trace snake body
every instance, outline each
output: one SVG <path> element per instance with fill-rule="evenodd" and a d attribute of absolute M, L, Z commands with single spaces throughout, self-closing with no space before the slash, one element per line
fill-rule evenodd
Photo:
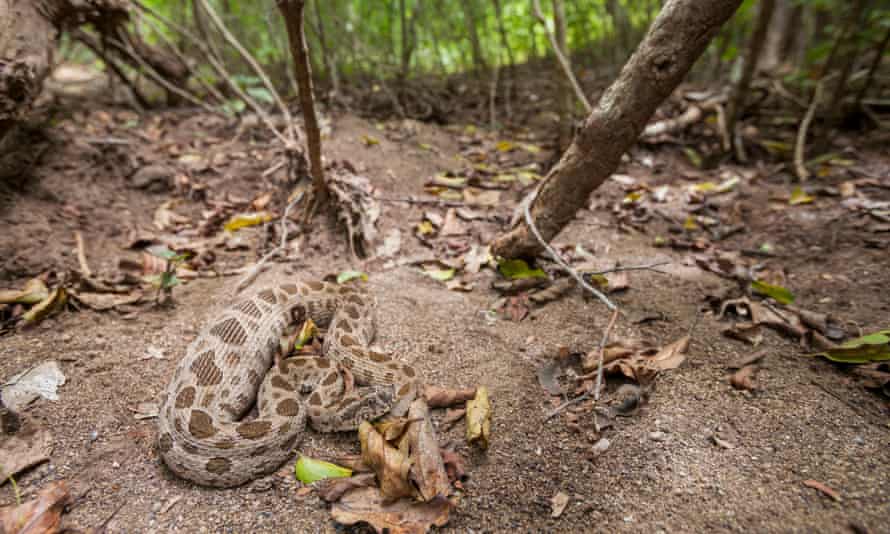
<path fill-rule="evenodd" d="M 371 294 L 357 286 L 315 282 L 296 282 L 269 287 L 231 304 L 202 328 L 179 363 L 162 399 L 158 422 L 158 450 L 164 462 L 176 475 L 205 486 L 234 487 L 273 471 L 292 456 L 303 435 L 307 419 L 316 430 L 325 432 L 353 430 L 363 421 L 389 413 L 403 413 L 418 392 L 419 380 L 414 368 L 370 349 L 375 333 L 373 317 L 375 302 Z M 328 330 L 323 344 L 323 356 L 301 356 L 284 359 L 273 365 L 280 338 L 289 324 L 309 318 Z M 360 387 L 348 393 L 340 366 L 350 370 Z M 258 415 L 254 418 L 244 418 L 255 404 Z"/>

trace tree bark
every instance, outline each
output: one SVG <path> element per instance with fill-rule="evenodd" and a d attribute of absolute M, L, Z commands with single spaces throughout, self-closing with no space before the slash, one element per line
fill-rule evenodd
<path fill-rule="evenodd" d="M 543 239 L 552 240 L 586 203 L 590 193 L 605 181 L 618 166 L 622 154 L 634 144 L 657 107 L 678 85 L 722 25 L 736 10 L 743 0 L 668 0 L 641 44 L 620 73 L 618 78 L 606 91 L 569 148 L 539 187 L 529 211 Z M 537 240 L 524 221 L 492 243 L 492 253 L 504 257 L 532 257 L 544 249 Z"/>
<path fill-rule="evenodd" d="M 314 205 L 322 205 L 327 201 L 328 191 L 323 172 L 321 153 L 321 137 L 314 105 L 314 96 L 311 69 L 309 62 L 309 56 L 304 33 L 303 20 L 305 5 L 305 0 L 283 0 L 277 3 L 284 18 L 288 34 L 291 54 L 293 58 L 296 76 L 299 88 L 299 95 L 305 126 L 310 166 L 310 173 L 313 179 Z M 311 213 L 311 209 L 306 212 Z"/>
<path fill-rule="evenodd" d="M 507 33 L 503 19 L 502 8 L 500 0 L 494 0 L 495 15 L 501 42 L 501 45 L 507 57 L 509 67 L 513 67 L 515 64 L 513 52 L 508 39 Z"/>

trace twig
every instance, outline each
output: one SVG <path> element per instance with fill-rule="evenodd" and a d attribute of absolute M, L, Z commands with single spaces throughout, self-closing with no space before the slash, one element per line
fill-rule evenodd
<path fill-rule="evenodd" d="M 74 231 L 77 249 L 77 257 L 82 275 L 86 278 L 92 278 L 92 272 L 87 262 L 85 252 L 84 240 L 80 231 Z"/>
<path fill-rule="evenodd" d="M 432 205 L 444 207 L 464 207 L 468 205 L 467 203 L 455 201 L 450 201 L 434 199 L 416 199 L 404 197 L 405 198 L 373 196 L 374 199 L 382 202 L 401 203 L 424 205 Z"/>
<path fill-rule="evenodd" d="M 593 396 L 595 401 L 598 401 L 602 383 L 604 360 L 604 350 L 616 321 L 618 314 L 618 310 L 614 309 L 609 322 L 598 347 L 598 357 L 597 380 L 593 390 L 589 390 L 580 396 L 565 402 L 547 414 L 544 420 L 546 422 L 572 405 L 577 404 L 586 400 Z"/>
<path fill-rule="evenodd" d="M 807 132 L 816 112 L 821 100 L 822 95 L 824 78 L 817 83 L 813 98 L 798 131 L 794 154 L 795 170 L 797 177 L 802 181 L 807 180 L 810 175 L 804 163 L 804 152 Z"/>
<path fill-rule="evenodd" d="M 550 41 L 552 47 L 556 56 L 578 99 L 582 104 L 589 115 L 593 110 L 591 104 L 585 95 L 572 71 L 571 66 L 556 40 L 555 35 L 550 30 L 542 13 L 539 0 L 533 0 L 533 7 L 534 15 L 542 25 Z"/>
<path fill-rule="evenodd" d="M 235 288 L 235 293 L 239 293 L 253 282 L 261 272 L 265 264 L 273 257 L 285 249 L 287 242 L 287 233 L 286 222 L 289 216 L 291 209 L 303 199 L 304 192 L 300 191 L 287 206 L 280 221 L 281 229 L 281 243 L 262 257 L 255 265 L 251 267 L 241 280 L 240 279 Z"/>
<path fill-rule="evenodd" d="M 267 90 L 269 91 L 287 122 L 288 130 L 287 128 L 290 144 L 286 147 L 289 147 L 296 144 L 296 135 L 293 120 L 287 107 L 279 94 L 263 69 L 227 28 L 216 12 L 207 0 L 200 0 L 202 6 L 222 34 L 232 47 L 234 47 L 262 81 Z"/>
<path fill-rule="evenodd" d="M 600 271 L 588 272 L 584 272 L 585 275 L 599 275 L 612 273 L 625 271 L 648 270 L 663 274 L 668 274 L 654 268 L 656 267 L 670 264 L 670 261 L 661 261 L 645 265 L 627 266 L 617 266 L 613 268 Z"/>
<path fill-rule="evenodd" d="M 566 261 L 542 238 L 531 216 L 529 207 L 534 201 L 538 192 L 537 190 L 529 197 L 529 201 L 524 203 L 523 209 L 525 221 L 527 225 L 531 230 L 534 236 L 538 241 L 547 251 L 556 262 L 564 269 L 585 289 L 595 296 L 606 305 L 609 310 L 615 311 L 617 308 L 604 294 L 591 286 L 584 279 L 578 272 L 568 265 Z"/>

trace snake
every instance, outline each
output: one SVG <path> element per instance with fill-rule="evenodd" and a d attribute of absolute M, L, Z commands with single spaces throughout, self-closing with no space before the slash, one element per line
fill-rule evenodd
<path fill-rule="evenodd" d="M 200 485 L 223 488 L 237 486 L 269 474 L 294 455 L 308 424 L 318 432 L 354 431 L 361 423 L 387 414 L 404 415 L 422 385 L 415 368 L 371 347 L 375 334 L 375 297 L 360 284 L 309 281 L 276 284 L 262 289 L 250 296 L 236 298 L 201 328 L 176 367 L 159 403 L 157 445 L 160 458 L 175 475 Z M 299 355 L 287 358 L 276 358 L 286 329 L 308 319 L 326 330 L 321 355 Z M 350 388 L 349 373 L 358 387 Z"/>

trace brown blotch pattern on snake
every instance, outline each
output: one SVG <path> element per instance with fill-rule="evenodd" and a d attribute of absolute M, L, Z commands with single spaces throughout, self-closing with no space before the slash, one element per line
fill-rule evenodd
<path fill-rule="evenodd" d="M 270 381 L 271 386 L 287 391 L 294 391 L 296 388 L 280 376 L 273 376 Z"/>
<path fill-rule="evenodd" d="M 268 421 L 250 421 L 252 422 L 241 423 L 236 429 L 239 435 L 247 439 L 257 439 L 263 437 L 269 433 L 272 427 L 272 423 Z"/>
<path fill-rule="evenodd" d="M 239 323 L 237 319 L 230 317 L 218 323 L 210 329 L 210 333 L 226 343 L 238 346 L 242 346 L 246 341 L 248 336 L 243 326 Z"/>
<path fill-rule="evenodd" d="M 183 409 L 191 407 L 193 403 L 195 398 L 196 392 L 195 388 L 191 386 L 187 386 L 179 391 L 176 397 L 175 402 L 175 407 L 178 409 Z"/>
<path fill-rule="evenodd" d="M 285 399 L 277 404 L 276 409 L 276 414 L 287 417 L 293 417 L 298 415 L 300 407 L 299 403 L 293 399 Z"/>
<path fill-rule="evenodd" d="M 207 461 L 205 468 L 208 472 L 215 474 L 222 474 L 228 472 L 231 468 L 231 461 L 225 458 L 221 457 L 214 457 Z"/>
<path fill-rule="evenodd" d="M 214 360 L 214 355 L 213 351 L 205 351 L 195 359 L 190 368 L 195 375 L 197 384 L 203 386 L 212 386 L 220 383 L 223 375 L 221 370 L 216 364 Z"/>
<path fill-rule="evenodd" d="M 201 410 L 192 410 L 189 421 L 189 431 L 192 436 L 199 439 L 205 439 L 214 436 L 218 431 L 213 425 L 213 420 L 209 414 Z"/>

